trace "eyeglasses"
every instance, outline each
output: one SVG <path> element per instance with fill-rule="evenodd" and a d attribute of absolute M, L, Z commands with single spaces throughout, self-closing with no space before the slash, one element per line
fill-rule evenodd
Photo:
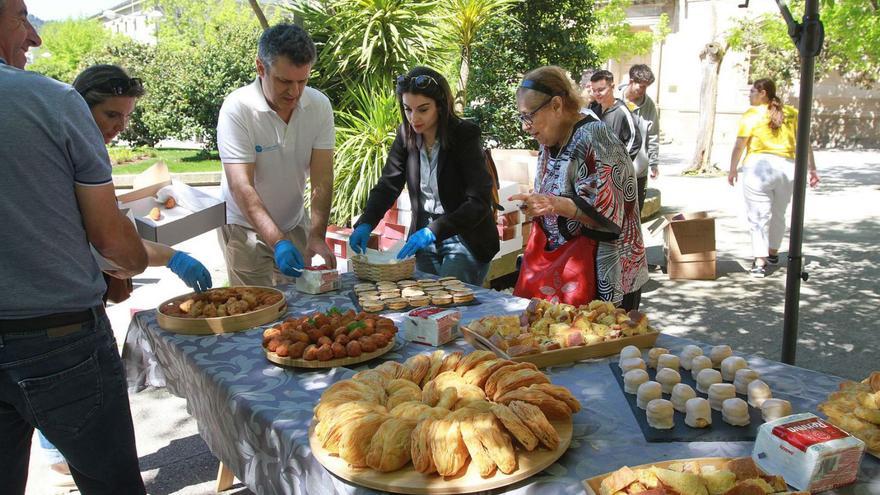
<path fill-rule="evenodd" d="M 90 91 L 96 90 L 116 96 L 123 96 L 131 91 L 140 92 L 143 90 L 143 84 L 141 78 L 111 78 L 106 81 L 88 88 L 82 92 L 84 94 Z"/>
<path fill-rule="evenodd" d="M 406 75 L 401 75 L 397 77 L 396 82 L 399 88 L 414 88 L 420 90 L 425 90 L 432 86 L 439 87 L 439 83 L 430 75 L 420 75 L 411 77 Z"/>
<path fill-rule="evenodd" d="M 530 112 L 526 113 L 518 113 L 517 118 L 521 124 L 530 127 L 533 125 L 533 120 L 536 114 L 554 99 L 551 97 L 546 100 L 534 110 Z"/>

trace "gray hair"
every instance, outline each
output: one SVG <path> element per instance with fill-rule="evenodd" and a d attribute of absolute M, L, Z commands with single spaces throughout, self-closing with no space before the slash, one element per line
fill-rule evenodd
<path fill-rule="evenodd" d="M 261 36 L 258 45 L 258 57 L 265 67 L 270 67 L 279 56 L 284 56 L 293 64 L 299 66 L 315 64 L 316 56 L 316 49 L 313 41 L 307 32 L 299 26 L 292 24 L 278 24 L 265 30 Z"/>
<path fill-rule="evenodd" d="M 146 93 L 139 80 L 130 78 L 129 74 L 121 67 L 114 65 L 91 65 L 77 76 L 72 85 L 84 99 L 90 108 L 100 104 L 112 97 L 118 96 L 140 98 Z M 120 84 L 120 88 L 111 88 L 111 84 Z"/>

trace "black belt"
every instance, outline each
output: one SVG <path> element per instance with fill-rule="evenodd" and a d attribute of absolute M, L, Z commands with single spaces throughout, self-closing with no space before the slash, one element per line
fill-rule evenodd
<path fill-rule="evenodd" d="M 102 305 L 98 307 L 81 311 L 60 313 L 53 314 L 37 317 L 21 319 L 0 319 L 0 333 L 26 332 L 40 330 L 47 330 L 90 322 L 94 320 L 96 314 L 100 315 L 105 313 Z"/>

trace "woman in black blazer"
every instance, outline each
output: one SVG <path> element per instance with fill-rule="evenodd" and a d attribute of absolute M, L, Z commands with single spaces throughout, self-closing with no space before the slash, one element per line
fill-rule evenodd
<path fill-rule="evenodd" d="M 396 91 L 403 123 L 399 128 L 377 185 L 371 190 L 365 210 L 356 224 L 349 242 L 356 253 L 364 252 L 371 232 L 395 202 L 406 184 L 409 193 L 413 216 L 410 226 L 410 236 L 397 258 L 402 259 L 415 254 L 417 267 L 421 271 L 442 276 L 453 276 L 467 283 L 481 285 L 488 271 L 489 263 L 500 248 L 492 206 L 492 179 L 487 169 L 481 145 L 479 127 L 458 117 L 454 112 L 452 95 L 448 82 L 435 70 L 425 67 L 415 67 L 407 74 L 397 78 Z"/>

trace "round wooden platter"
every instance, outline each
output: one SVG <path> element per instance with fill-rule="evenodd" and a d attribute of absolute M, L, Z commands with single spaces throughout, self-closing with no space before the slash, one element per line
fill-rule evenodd
<path fill-rule="evenodd" d="M 380 356 L 388 352 L 394 348 L 397 339 L 392 339 L 385 347 L 369 353 L 364 353 L 357 357 L 351 357 L 341 358 L 325 361 L 298 359 L 278 356 L 275 352 L 271 352 L 264 348 L 264 351 L 268 360 L 276 364 L 290 367 L 309 368 L 328 368 L 343 367 L 368 361 Z"/>
<path fill-rule="evenodd" d="M 436 474 L 426 475 L 415 471 L 411 463 L 400 470 L 384 473 L 367 468 L 352 468 L 340 457 L 329 454 L 320 444 L 315 433 L 316 424 L 314 419 L 309 430 L 309 441 L 313 455 L 326 469 L 337 476 L 355 484 L 376 490 L 396 493 L 441 495 L 480 492 L 510 485 L 542 471 L 551 465 L 565 453 L 571 442 L 573 430 L 572 420 L 551 421 L 560 436 L 560 446 L 554 451 L 539 449 L 530 452 L 520 449 L 516 451 L 518 467 L 516 471 L 510 474 L 505 474 L 498 471 L 490 478 L 481 478 L 477 465 L 469 460 L 463 472 L 453 478 L 445 478 Z"/>
<path fill-rule="evenodd" d="M 162 312 L 160 308 L 177 301 L 181 301 L 195 295 L 195 292 L 172 298 L 161 303 L 157 308 L 157 321 L 160 327 L 170 332 L 188 335 L 206 335 L 230 333 L 246 330 L 280 319 L 287 311 L 286 300 L 282 292 L 270 287 L 250 286 L 237 286 L 233 288 L 244 288 L 257 289 L 274 292 L 281 295 L 281 299 L 272 305 L 250 312 L 231 316 L 208 318 L 184 318 L 167 315 Z"/>

